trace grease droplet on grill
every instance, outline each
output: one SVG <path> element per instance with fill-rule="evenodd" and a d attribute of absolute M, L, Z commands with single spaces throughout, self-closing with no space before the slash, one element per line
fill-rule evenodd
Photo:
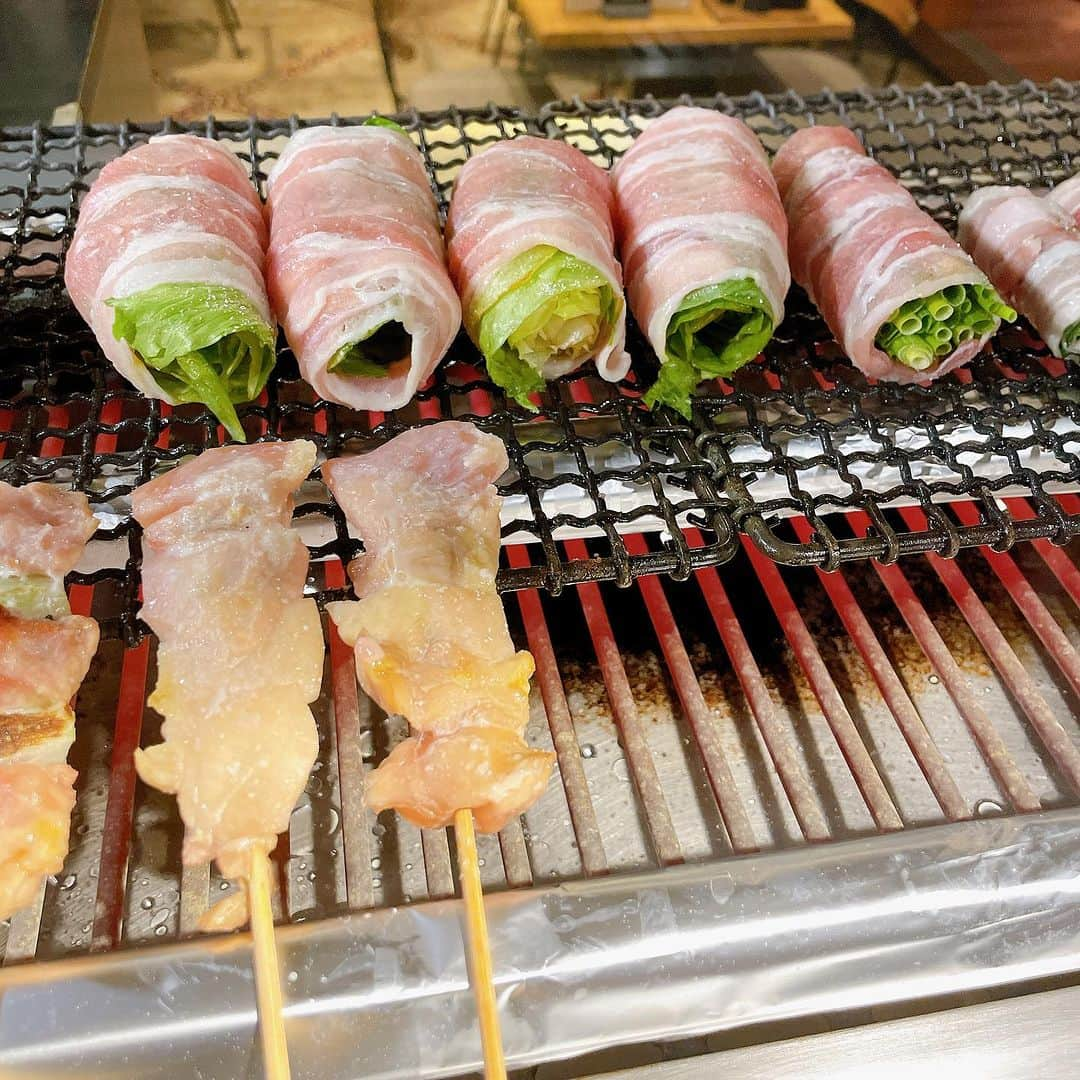
<path fill-rule="evenodd" d="M 374 870 L 379 870 L 381 866 L 381 861 L 379 857 L 375 857 L 371 859 L 371 868 Z"/>
<path fill-rule="evenodd" d="M 294 971 L 289 971 L 287 977 L 287 979 L 290 984 L 296 983 L 298 979 L 298 972 Z"/>
<path fill-rule="evenodd" d="M 580 751 L 581 757 L 587 759 L 595 757 L 596 753 L 596 749 L 594 745 L 590 744 L 585 744 L 581 746 Z"/>
<path fill-rule="evenodd" d="M 1004 809 L 1000 804 L 993 800 L 989 799 L 981 799 L 975 804 L 974 809 L 975 814 L 981 816 L 989 816 L 1004 813 Z"/>
<path fill-rule="evenodd" d="M 154 932 L 156 936 L 164 936 L 168 932 L 166 925 L 162 924 L 154 927 Z"/>
<path fill-rule="evenodd" d="M 933 685 L 938 685 L 940 681 L 938 676 L 936 674 L 932 674 L 928 676 L 928 682 Z"/>
<path fill-rule="evenodd" d="M 59 888 L 64 891 L 67 891 L 73 888 L 77 882 L 77 874 L 67 874 L 59 884 Z"/>
<path fill-rule="evenodd" d="M 142 900 L 140 905 L 142 909 L 147 910 L 151 909 L 154 905 L 154 900 L 150 897 L 146 897 Z"/>

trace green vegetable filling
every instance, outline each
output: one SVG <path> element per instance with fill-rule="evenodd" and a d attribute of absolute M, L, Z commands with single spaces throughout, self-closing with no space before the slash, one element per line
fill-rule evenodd
<path fill-rule="evenodd" d="M 622 299 L 599 270 L 588 263 L 546 244 L 529 250 L 499 269 L 468 315 L 469 331 L 484 357 L 490 378 L 526 409 L 537 411 L 528 396 L 544 389 L 543 369 L 550 363 L 581 363 L 595 353 L 609 338 L 621 312 Z"/>
<path fill-rule="evenodd" d="M 1080 360 L 1080 321 L 1073 324 L 1063 332 L 1060 345 L 1060 349 L 1062 357 L 1073 357 Z"/>
<path fill-rule="evenodd" d="M 410 359 L 413 339 L 400 322 L 388 321 L 375 329 L 367 338 L 344 346 L 335 353 L 328 365 L 328 371 L 341 376 L 378 378 L 390 376 L 394 365 Z"/>
<path fill-rule="evenodd" d="M 193 283 L 167 283 L 127 296 L 106 301 L 115 311 L 113 336 L 128 343 L 139 360 L 151 370 L 157 383 L 176 403 L 196 402 L 206 405 L 237 442 L 246 440 L 234 406 L 259 396 L 275 363 L 275 331 L 238 288 Z"/>
<path fill-rule="evenodd" d="M 647 405 L 668 404 L 689 419 L 691 414 L 691 397 L 698 384 L 705 379 L 728 376 L 758 355 L 771 338 L 774 328 L 774 318 L 771 305 L 756 283 L 751 278 L 741 278 L 703 287 L 688 294 L 672 317 L 667 328 L 665 354 L 656 383 L 646 393 L 644 399 Z"/>
<path fill-rule="evenodd" d="M 0 608 L 19 618 L 33 620 L 64 617 L 71 612 L 62 580 L 47 575 L 25 574 L 1 574 L 0 579 Z"/>
<path fill-rule="evenodd" d="M 390 119 L 380 116 L 374 115 L 365 120 L 361 126 L 376 126 L 389 128 L 407 135 L 407 131 L 398 123 Z"/>
<path fill-rule="evenodd" d="M 929 371 L 963 344 L 994 332 L 1002 320 L 1013 322 L 1018 314 L 1003 301 L 993 288 L 981 284 L 952 285 L 928 297 L 909 301 L 900 307 L 879 329 L 874 344 L 896 361 L 917 371 Z"/>

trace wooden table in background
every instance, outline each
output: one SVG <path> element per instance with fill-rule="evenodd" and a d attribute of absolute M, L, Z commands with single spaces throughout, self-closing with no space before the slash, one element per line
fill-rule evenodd
<path fill-rule="evenodd" d="M 581 49 L 613 49 L 645 45 L 682 46 L 720 46 L 795 43 L 847 40 L 853 36 L 853 20 L 832 0 L 809 0 L 803 9 L 775 9 L 765 12 L 751 12 L 714 0 L 692 0 L 686 10 L 656 10 L 644 17 L 612 18 L 597 12 L 565 12 L 562 0 L 514 0 L 514 6 L 524 21 L 530 35 L 541 48 L 556 50 Z"/>

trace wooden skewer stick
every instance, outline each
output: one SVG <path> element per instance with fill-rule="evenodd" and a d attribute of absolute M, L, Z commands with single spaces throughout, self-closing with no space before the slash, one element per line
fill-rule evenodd
<path fill-rule="evenodd" d="M 485 913 L 472 812 L 468 808 L 455 812 L 454 824 L 459 867 L 467 920 L 467 938 L 470 976 L 478 1014 L 484 1061 L 485 1080 L 506 1080 L 506 1070 L 494 987 L 492 961 Z"/>
<path fill-rule="evenodd" d="M 291 1074 L 284 1028 L 281 984 L 270 889 L 270 856 L 257 848 L 253 848 L 248 883 L 250 918 L 253 937 L 258 1020 L 264 1071 L 267 1080 L 290 1080 Z"/>

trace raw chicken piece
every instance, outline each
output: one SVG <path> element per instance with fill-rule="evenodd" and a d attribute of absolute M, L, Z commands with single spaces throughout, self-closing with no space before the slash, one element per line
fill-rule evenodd
<path fill-rule="evenodd" d="M 503 443 L 468 424 L 450 421 L 406 432 L 365 456 L 327 462 L 323 476 L 353 527 L 363 535 L 366 551 L 350 568 L 360 602 L 331 604 L 328 609 L 344 641 L 354 647 L 358 676 L 366 691 L 388 712 L 403 713 L 416 733 L 397 746 L 371 777 L 366 800 L 376 811 L 392 807 L 420 826 L 447 825 L 457 810 L 472 809 L 480 831 L 495 832 L 534 802 L 549 781 L 555 755 L 529 747 L 523 738 L 533 661 L 529 652 L 515 652 L 495 588 L 499 551 L 499 505 L 493 482 L 507 468 Z"/>
<path fill-rule="evenodd" d="M 376 813 L 392 807 L 417 826 L 434 828 L 449 824 L 458 809 L 471 809 L 479 832 L 495 833 L 537 801 L 551 778 L 553 754 L 529 747 L 519 734 L 497 726 L 465 727 L 443 736 L 428 734 L 403 740 L 371 775 L 366 792 L 366 802 Z"/>
<path fill-rule="evenodd" d="M 136 768 L 145 782 L 177 796 L 185 828 L 183 859 L 189 865 L 215 859 L 225 877 L 246 877 L 254 849 L 268 854 L 285 828 L 316 757 L 319 741 L 309 705 L 319 694 L 325 650 L 315 601 L 302 598 L 309 556 L 298 534 L 290 528 L 291 496 L 313 467 L 317 450 L 307 441 L 213 449 L 134 492 L 133 512 L 143 526 L 143 617 L 159 637 L 158 682 L 148 702 L 165 716 L 162 743 L 136 753 Z M 218 929 L 234 924 L 236 902 L 224 912 L 210 912 L 205 926 Z"/>
<path fill-rule="evenodd" d="M 465 423 L 449 421 L 405 432 L 367 455 L 329 461 L 323 466 L 323 475 L 349 520 L 362 530 L 365 552 L 349 569 L 357 594 L 362 597 L 392 584 L 450 584 L 479 589 L 492 588 L 500 557 L 499 498 L 492 485 L 507 470 L 508 462 L 503 442 Z"/>
<path fill-rule="evenodd" d="M 96 524 L 85 496 L 40 483 L 17 488 L 0 481 L 0 920 L 32 902 L 45 876 L 60 872 L 67 852 L 76 773 L 64 763 L 74 736 L 74 714 L 69 704 L 86 673 L 98 643 L 98 626 L 92 619 L 70 614 L 62 577 L 75 567 Z"/>
<path fill-rule="evenodd" d="M 45 483 L 33 483 L 18 487 L 0 481 L 0 569 L 21 575 L 44 575 L 60 578 L 74 570 L 97 523 L 85 497 Z"/>
<path fill-rule="evenodd" d="M 74 782 L 77 773 L 65 764 L 0 763 L 0 921 L 33 901 L 43 877 L 61 872 L 68 849 L 70 816 L 75 802 Z M 0 725 L 4 725 L 8 718 L 0 716 Z"/>

